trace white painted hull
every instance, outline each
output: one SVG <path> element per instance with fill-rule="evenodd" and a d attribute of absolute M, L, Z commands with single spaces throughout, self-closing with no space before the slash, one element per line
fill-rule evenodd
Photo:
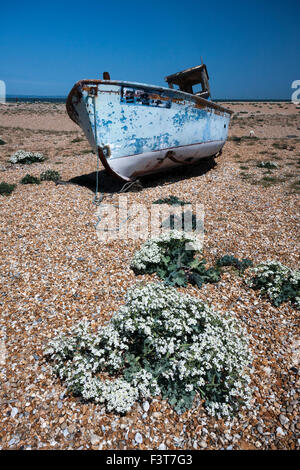
<path fill-rule="evenodd" d="M 202 159 L 218 154 L 221 150 L 225 142 L 226 141 L 218 141 L 214 142 L 209 142 L 205 143 L 188 145 L 171 149 L 165 149 L 136 155 L 132 155 L 125 158 L 117 158 L 109 161 L 110 165 L 113 171 L 127 180 L 131 180 L 140 176 L 156 173 L 180 166 L 191 165 Z"/>

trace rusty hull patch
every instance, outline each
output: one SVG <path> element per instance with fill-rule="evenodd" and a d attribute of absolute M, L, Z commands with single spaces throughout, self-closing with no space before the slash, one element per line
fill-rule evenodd
<path fill-rule="evenodd" d="M 67 98 L 66 105 L 66 109 L 69 116 L 78 126 L 79 124 L 79 117 L 77 112 L 73 105 L 74 101 L 77 105 L 81 99 L 82 95 L 81 87 L 77 84 L 75 84 L 73 88 L 71 90 Z"/>
<path fill-rule="evenodd" d="M 85 85 L 82 87 L 82 91 L 86 91 L 89 95 L 90 96 L 98 96 L 98 87 L 96 86 L 91 86 Z"/>

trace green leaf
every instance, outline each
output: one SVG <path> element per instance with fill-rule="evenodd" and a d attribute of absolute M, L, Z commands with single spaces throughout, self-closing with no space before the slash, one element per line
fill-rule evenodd
<path fill-rule="evenodd" d="M 200 260 L 196 258 L 197 259 L 193 259 L 191 263 L 189 264 L 190 268 L 194 270 L 194 269 L 198 269 L 200 267 L 198 266 L 203 266 L 203 261 L 204 261 L 205 264 L 205 261 L 203 260 Z"/>
<path fill-rule="evenodd" d="M 190 276 L 190 278 L 191 282 L 196 284 L 199 287 L 197 288 L 201 288 L 204 282 L 204 277 L 196 273 L 192 273 Z"/>

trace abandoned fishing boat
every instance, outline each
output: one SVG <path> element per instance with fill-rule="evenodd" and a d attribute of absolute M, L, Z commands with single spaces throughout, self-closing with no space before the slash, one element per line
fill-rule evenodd
<path fill-rule="evenodd" d="M 162 171 L 177 166 L 194 164 L 201 159 L 219 154 L 226 141 L 231 111 L 210 100 L 209 78 L 205 64 L 165 77 L 168 87 L 162 87 L 132 82 L 110 80 L 109 72 L 104 72 L 102 80 L 82 80 L 76 83 L 69 94 L 66 106 L 70 118 L 82 128 L 91 146 L 108 172 L 124 181 L 132 181 L 141 176 Z"/>

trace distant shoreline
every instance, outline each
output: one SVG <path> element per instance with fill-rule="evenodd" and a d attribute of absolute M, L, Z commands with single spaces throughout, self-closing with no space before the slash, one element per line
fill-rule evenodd
<path fill-rule="evenodd" d="M 10 96 L 6 97 L 6 102 L 11 103 L 15 103 L 16 101 L 26 103 L 26 102 L 31 103 L 37 102 L 48 103 L 46 102 L 55 103 L 65 103 L 68 97 L 62 97 L 40 96 L 23 96 Z M 257 102 L 262 103 L 272 103 L 277 102 L 286 103 L 290 103 L 290 100 L 286 99 L 227 99 L 213 99 L 212 101 L 218 102 L 237 103 L 242 103 L 244 102 L 249 103 L 253 103 Z"/>

